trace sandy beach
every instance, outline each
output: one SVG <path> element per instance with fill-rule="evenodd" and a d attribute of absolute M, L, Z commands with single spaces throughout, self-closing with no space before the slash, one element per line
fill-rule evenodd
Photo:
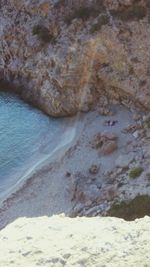
<path fill-rule="evenodd" d="M 134 145 L 135 137 L 130 133 L 124 133 L 123 130 L 133 124 L 133 118 L 131 112 L 123 106 L 113 106 L 113 116 L 102 116 L 96 111 L 80 115 L 75 119 L 74 126 L 71 126 L 71 130 L 67 132 L 64 142 L 60 142 L 52 156 L 32 170 L 32 173 L 16 187 L 1 205 L 0 212 L 0 228 L 2 228 L 8 224 L 21 217 L 27 217 L 29 218 L 43 216 L 50 216 L 65 213 L 66 215 L 70 215 L 74 209 L 77 213 L 81 208 L 85 211 L 85 206 L 89 211 L 89 208 L 97 205 L 101 206 L 106 204 L 106 208 L 112 203 L 112 199 L 107 201 L 101 199 L 98 204 L 92 196 L 98 193 L 100 195 L 105 192 L 107 188 L 110 190 L 110 181 L 108 182 L 109 177 L 112 177 L 112 173 L 116 174 L 116 161 L 120 155 L 129 154 L 133 151 L 131 144 L 132 142 Z M 97 150 L 92 147 L 92 141 L 97 133 L 112 133 L 118 135 L 118 148 L 112 153 L 106 156 L 101 155 Z M 112 189 L 117 191 L 114 196 L 114 199 L 121 195 L 123 190 L 128 193 L 123 196 L 125 197 L 131 197 L 140 192 L 145 194 L 148 190 L 148 186 L 146 189 L 144 182 L 141 186 L 136 180 L 124 184 L 122 188 L 116 189 L 117 182 L 111 185 Z M 99 170 L 96 178 L 91 174 L 89 170 L 92 165 L 98 166 Z M 134 150 L 133 154 L 133 158 L 141 155 L 143 148 L 137 146 Z M 111 127 L 104 122 L 107 120 L 115 120 L 118 122 L 113 126 Z M 81 195 L 78 191 L 78 185 L 82 182 L 80 189 L 83 190 Z M 88 187 L 88 190 L 83 188 L 83 185 Z"/>
<path fill-rule="evenodd" d="M 24 216 L 31 217 L 39 216 L 44 215 L 50 216 L 54 214 L 59 214 L 63 212 L 68 213 L 72 207 L 71 202 L 66 189 L 68 185 L 67 181 L 63 180 L 65 173 L 65 169 L 62 173 L 62 169 L 58 172 L 60 165 L 62 168 L 62 161 L 65 156 L 65 154 L 69 149 L 75 145 L 82 127 L 82 123 L 77 121 L 80 116 L 72 118 L 67 125 L 67 129 L 64 129 L 62 136 L 58 136 L 55 140 L 55 147 L 50 154 L 43 158 L 35 165 L 27 171 L 23 177 L 12 187 L 0 198 L 0 226 L 1 228 L 18 217 Z M 13 204 L 15 211 L 11 212 L 9 208 Z M 5 214 L 9 211 L 9 215 L 5 217 Z M 30 212 L 27 208 L 28 204 L 30 207 Z M 24 205 L 19 208 L 20 203 Z M 11 216 L 12 218 L 11 220 L 7 219 Z M 35 202 L 37 203 L 37 207 L 35 207 Z M 32 204 L 31 198 L 34 202 Z M 28 203 L 31 201 L 30 206 Z M 21 196 L 22 200 L 19 200 Z M 50 201 L 46 201 L 50 198 Z M 29 201 L 26 202 L 27 198 Z M 79 131 L 77 135 L 77 130 Z M 39 205 L 41 206 L 39 209 Z"/>

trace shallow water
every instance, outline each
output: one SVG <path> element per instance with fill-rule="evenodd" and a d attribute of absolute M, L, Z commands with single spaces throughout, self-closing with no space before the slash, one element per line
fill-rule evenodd
<path fill-rule="evenodd" d="M 3 195 L 6 190 L 17 182 L 21 177 L 25 175 L 26 171 L 41 159 L 52 152 L 58 144 L 60 138 L 66 130 L 66 119 L 54 119 L 47 116 L 38 110 L 33 108 L 26 104 L 15 96 L 5 92 L 0 92 L 0 196 Z"/>

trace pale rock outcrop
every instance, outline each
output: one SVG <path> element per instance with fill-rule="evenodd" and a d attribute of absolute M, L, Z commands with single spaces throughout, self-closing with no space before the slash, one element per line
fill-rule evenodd
<path fill-rule="evenodd" d="M 52 267 L 59 267 L 63 266 L 70 267 L 74 266 L 77 267 L 81 266 L 96 267 L 102 266 L 109 267 L 150 267 L 150 218 L 148 217 L 136 220 L 132 222 L 127 222 L 121 219 L 113 218 L 109 217 L 105 218 L 98 217 L 94 218 L 77 218 L 73 219 L 65 217 L 61 215 L 62 216 L 54 216 L 50 218 L 46 217 L 42 217 L 29 219 L 25 218 L 21 218 L 9 225 L 0 232 L 0 266 L 11 267 L 39 266 Z"/>

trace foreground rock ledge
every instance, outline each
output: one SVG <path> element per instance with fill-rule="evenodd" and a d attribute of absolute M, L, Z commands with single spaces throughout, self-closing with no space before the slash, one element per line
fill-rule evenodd
<path fill-rule="evenodd" d="M 69 218 L 62 216 L 45 217 L 29 219 L 25 218 L 20 218 L 1 231 L 0 236 L 0 266 L 23 266 L 50 266 L 65 266 L 69 267 L 74 266 L 76 267 L 81 266 L 91 267 L 95 266 L 100 267 L 104 266 L 125 267 L 150 267 L 150 218 L 146 217 L 132 222 L 127 222 L 121 219 L 106 217 L 108 218 L 102 218 L 98 217 L 94 218 Z"/>

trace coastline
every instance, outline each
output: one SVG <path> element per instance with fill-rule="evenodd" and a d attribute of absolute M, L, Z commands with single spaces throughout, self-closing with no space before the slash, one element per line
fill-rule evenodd
<path fill-rule="evenodd" d="M 27 170 L 25 174 L 10 188 L 6 191 L 5 191 L 4 195 L 0 196 L 0 210 L 4 203 L 5 203 L 15 195 L 21 190 L 25 187 L 29 180 L 35 177 L 40 172 L 46 168 L 52 163 L 56 161 L 60 161 L 63 156 L 70 147 L 70 144 L 73 145 L 77 136 L 76 131 L 77 128 L 79 128 L 77 124 L 78 124 L 78 119 L 76 119 L 80 116 L 78 114 L 77 116 L 72 118 L 71 123 L 70 121 L 68 125 L 66 125 L 67 130 L 64 130 L 64 132 L 59 140 L 59 136 L 55 141 L 55 147 L 51 152 L 50 154 L 44 157 L 33 166 Z M 65 139 L 65 144 L 64 142 Z"/>
<path fill-rule="evenodd" d="M 142 157 L 143 150 L 148 148 L 146 139 L 144 143 L 139 139 L 137 147 L 137 140 L 131 132 L 124 132 L 124 130 L 134 126 L 133 113 L 123 106 L 116 105 L 111 107 L 113 114 L 108 116 L 100 115 L 97 110 L 84 114 L 79 114 L 74 118 L 74 122 L 70 126 L 70 131 L 66 131 L 66 136 L 62 135 L 61 140 L 56 148 L 50 156 L 35 167 L 35 165 L 29 175 L 18 184 L 1 205 L 0 210 L 0 230 L 8 224 L 21 217 L 34 218 L 42 216 L 46 216 L 50 217 L 54 215 L 58 215 L 63 213 L 68 216 L 94 216 L 98 215 L 105 216 L 108 209 L 110 208 L 114 201 L 129 200 L 140 194 L 149 195 L 148 179 L 144 178 L 148 169 L 149 160 Z M 99 149 L 93 148 L 93 144 L 95 137 L 102 134 L 108 136 L 117 138 L 117 149 L 108 155 L 102 155 Z M 139 162 L 145 170 L 139 179 L 129 179 L 128 174 L 128 170 L 136 165 L 137 156 Z M 123 162 L 120 163 L 124 165 L 126 160 L 130 159 L 127 170 L 116 166 L 116 163 L 121 156 Z M 117 120 L 115 126 L 111 127 L 105 124 L 105 120 Z M 97 169 L 96 174 L 90 172 L 95 165 Z"/>

